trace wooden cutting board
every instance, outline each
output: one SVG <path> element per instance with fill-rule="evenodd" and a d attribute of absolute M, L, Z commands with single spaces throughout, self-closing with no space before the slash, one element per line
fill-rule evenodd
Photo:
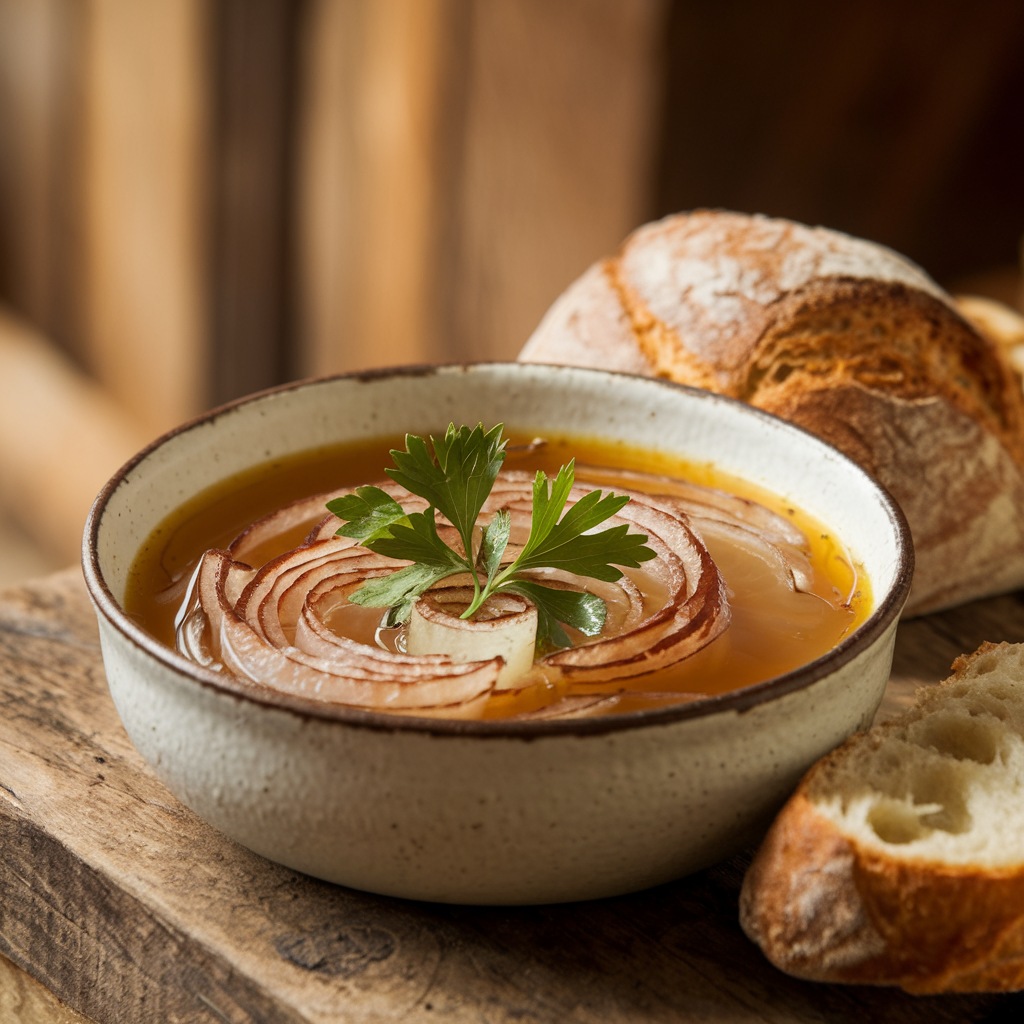
<path fill-rule="evenodd" d="M 0 999 L 4 1022 L 79 1020 L 72 1010 L 102 1022 L 210 1022 L 453 1022 L 564 1024 L 703 1022 L 987 1022 L 1024 1020 L 1023 995 L 911 997 L 899 991 L 811 984 L 792 979 L 771 967 L 737 927 L 737 894 L 750 852 L 686 879 L 638 894 L 585 904 L 523 908 L 471 908 L 424 904 L 374 896 L 319 882 L 263 860 L 211 829 L 178 802 L 156 778 L 126 737 L 107 693 L 93 615 L 77 572 L 70 570 L 0 595 L 0 953 L 41 982 L 71 1009 L 45 1010 L 42 998 Z M 1024 593 L 977 603 L 900 626 L 893 676 L 881 716 L 908 704 L 915 686 L 943 679 L 953 658 L 987 639 L 1024 641 Z M 1 960 L 0 986 L 23 986 L 25 992 L 42 990 Z"/>

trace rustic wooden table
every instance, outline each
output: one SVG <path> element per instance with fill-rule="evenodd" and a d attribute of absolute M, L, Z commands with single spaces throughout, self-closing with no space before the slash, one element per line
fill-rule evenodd
<path fill-rule="evenodd" d="M 4 1022 L 123 1022 L 367 1022 L 618 1022 L 928 1022 L 1019 1021 L 1024 1019 L 1024 995 L 913 997 L 892 990 L 819 985 L 796 981 L 771 968 L 737 925 L 736 897 L 749 853 L 684 880 L 631 896 L 583 904 L 525 908 L 473 908 L 420 904 L 364 894 L 313 880 L 257 857 L 211 829 L 178 802 L 155 777 L 127 739 L 107 693 L 93 616 L 77 572 L 69 571 L 0 594 L 0 1015 Z M 983 602 L 902 625 L 884 716 L 909 701 L 915 686 L 945 677 L 952 658 L 986 639 L 1024 641 L 1024 593 Z M 32 975 L 66 1005 L 59 1004 L 26 975 Z"/>

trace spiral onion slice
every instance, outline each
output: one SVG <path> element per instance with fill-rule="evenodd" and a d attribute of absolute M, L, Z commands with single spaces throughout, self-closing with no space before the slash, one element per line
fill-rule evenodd
<path fill-rule="evenodd" d="M 416 657 L 397 654 L 332 634 L 320 621 L 325 597 L 344 587 L 350 592 L 368 579 L 392 570 L 394 561 L 356 548 L 339 546 L 337 563 L 325 562 L 324 545 L 297 549 L 278 561 L 274 586 L 260 588 L 266 577 L 233 560 L 225 550 L 206 551 L 197 571 L 193 608 L 188 611 L 179 630 L 179 650 L 188 657 L 195 648 L 194 639 L 187 646 L 181 643 L 182 630 L 193 639 L 197 621 L 203 624 L 209 660 L 243 681 L 265 688 L 328 703 L 422 715 L 477 716 L 493 687 L 502 663 L 501 658 L 459 664 L 442 654 Z M 279 617 L 283 608 L 287 617 L 295 587 L 305 592 L 298 614 L 304 622 L 298 644 L 274 642 L 267 636 L 280 637 L 286 627 Z M 298 631 L 298 620 L 288 626 L 293 635 Z"/>
<path fill-rule="evenodd" d="M 656 608 L 644 608 L 641 614 L 628 615 L 621 629 L 610 636 L 606 629 L 596 641 L 547 656 L 545 664 L 571 683 L 602 683 L 626 679 L 668 668 L 700 650 L 725 630 L 731 618 L 723 579 L 700 538 L 692 530 L 684 513 L 673 505 L 662 503 L 643 494 L 615 489 L 630 496 L 630 502 L 601 527 L 607 528 L 624 523 L 647 535 L 647 543 L 658 556 L 633 572 L 633 579 L 644 578 L 644 589 L 658 591 L 660 599 Z M 532 480 L 528 474 L 511 470 L 500 475 L 483 509 L 490 513 L 506 507 L 513 516 L 513 529 L 527 519 L 532 509 Z M 577 485 L 569 492 L 568 509 L 593 488 Z M 613 585 L 627 595 L 630 576 Z M 594 581 L 579 579 L 580 589 L 594 590 Z M 544 569 L 537 574 L 542 583 Z"/>
<path fill-rule="evenodd" d="M 592 484 L 623 481 L 630 481 L 664 504 L 672 504 L 686 514 L 696 531 L 705 539 L 721 538 L 746 549 L 769 565 L 786 589 L 815 595 L 834 605 L 848 601 L 856 587 L 856 579 L 849 595 L 835 595 L 828 579 L 814 571 L 809 555 L 810 549 L 807 537 L 795 523 L 754 500 L 671 477 L 628 470 L 609 471 L 587 465 L 578 467 L 578 478 Z M 845 559 L 853 572 L 854 562 L 848 555 Z"/>
<path fill-rule="evenodd" d="M 235 560 L 256 564 L 252 558 L 266 547 L 278 545 L 281 538 L 300 530 L 304 536 L 298 539 L 324 539 L 334 536 L 340 522 L 332 515 L 325 514 L 325 504 L 338 497 L 352 493 L 353 488 L 347 487 L 297 500 L 257 520 L 232 541 L 227 550 Z M 418 496 L 412 495 L 404 488 L 390 481 L 374 484 L 399 501 L 408 512 L 422 512 L 427 506 L 427 502 Z M 348 544 L 355 545 L 356 541 L 344 538 Z M 310 530 L 313 534 L 305 538 Z"/>
<path fill-rule="evenodd" d="M 373 553 L 349 538 L 335 536 L 340 523 L 332 514 L 316 520 L 326 501 L 346 490 L 298 501 L 255 523 L 225 551 L 209 550 L 200 562 L 178 629 L 178 649 L 188 658 L 234 676 L 246 684 L 328 703 L 411 714 L 477 717 L 494 689 L 505 660 L 500 657 L 462 661 L 456 645 L 447 654 L 401 654 L 339 634 L 332 626 L 337 612 L 352 608 L 348 597 L 366 582 L 409 564 Z M 724 582 L 702 542 L 678 505 L 630 492 L 631 501 L 600 528 L 624 524 L 646 535 L 657 556 L 613 583 L 586 579 L 564 570 L 534 569 L 526 576 L 553 589 L 587 590 L 603 598 L 608 612 L 602 633 L 576 647 L 545 656 L 540 672 L 547 685 L 605 684 L 668 668 L 706 646 L 728 626 L 730 615 Z M 510 565 L 529 537 L 532 509 L 532 477 L 513 471 L 500 474 L 481 515 L 481 529 L 499 508 L 509 510 L 513 527 L 503 562 Z M 243 561 L 298 533 L 305 534 L 304 542 L 253 570 Z M 596 713 L 615 704 L 604 693 L 599 700 L 570 702 L 554 714 Z M 422 511 L 427 503 L 392 482 L 380 485 L 409 512 Z M 438 515 L 438 533 L 451 548 L 460 548 L 455 529 Z M 591 488 L 576 485 L 570 493 L 567 508 L 579 501 Z"/>

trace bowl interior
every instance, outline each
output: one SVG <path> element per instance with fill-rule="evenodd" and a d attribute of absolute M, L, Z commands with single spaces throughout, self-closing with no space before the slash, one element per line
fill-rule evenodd
<path fill-rule="evenodd" d="M 480 364 L 465 366 L 389 370 L 290 385 L 237 403 L 188 424 L 154 443 L 115 477 L 96 501 L 86 529 L 84 555 L 89 582 L 121 606 L 132 561 L 151 532 L 174 509 L 216 482 L 270 459 L 329 444 L 407 432 L 422 434 L 443 430 L 448 422 L 492 425 L 499 421 L 514 429 L 568 433 L 616 440 L 712 464 L 788 499 L 835 530 L 871 579 L 877 615 L 905 586 L 910 550 L 905 521 L 891 498 L 854 463 L 812 435 L 737 401 L 662 381 L 586 369 L 528 364 Z M 121 616 L 128 633 L 138 632 L 117 607 L 107 613 Z"/>

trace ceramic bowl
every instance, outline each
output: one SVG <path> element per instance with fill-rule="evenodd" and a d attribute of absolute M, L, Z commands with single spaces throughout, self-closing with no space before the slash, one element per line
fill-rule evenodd
<path fill-rule="evenodd" d="M 509 904 L 579 900 L 618 894 L 664 882 L 712 863 L 755 837 L 812 762 L 871 720 L 886 686 L 898 616 L 909 590 L 913 556 L 904 518 L 892 499 L 857 466 L 811 434 L 739 402 L 667 382 L 576 368 L 521 363 L 388 370 L 293 384 L 235 402 L 167 434 L 137 456 L 108 483 L 91 510 L 84 537 L 84 574 L 96 608 L 110 692 L 131 740 L 175 794 L 209 823 L 257 853 L 317 877 L 375 893 L 454 903 Z M 588 719 L 516 722 L 441 721 L 319 706 L 295 697 L 263 702 L 236 693 L 215 673 L 188 662 L 141 630 L 122 610 L 128 570 L 145 538 L 169 512 L 217 481 L 267 459 L 338 441 L 441 430 L 450 421 L 613 438 L 711 463 L 790 499 L 838 532 L 871 579 L 877 607 L 866 622 L 826 655 L 793 672 L 735 692 L 671 707 Z"/>

